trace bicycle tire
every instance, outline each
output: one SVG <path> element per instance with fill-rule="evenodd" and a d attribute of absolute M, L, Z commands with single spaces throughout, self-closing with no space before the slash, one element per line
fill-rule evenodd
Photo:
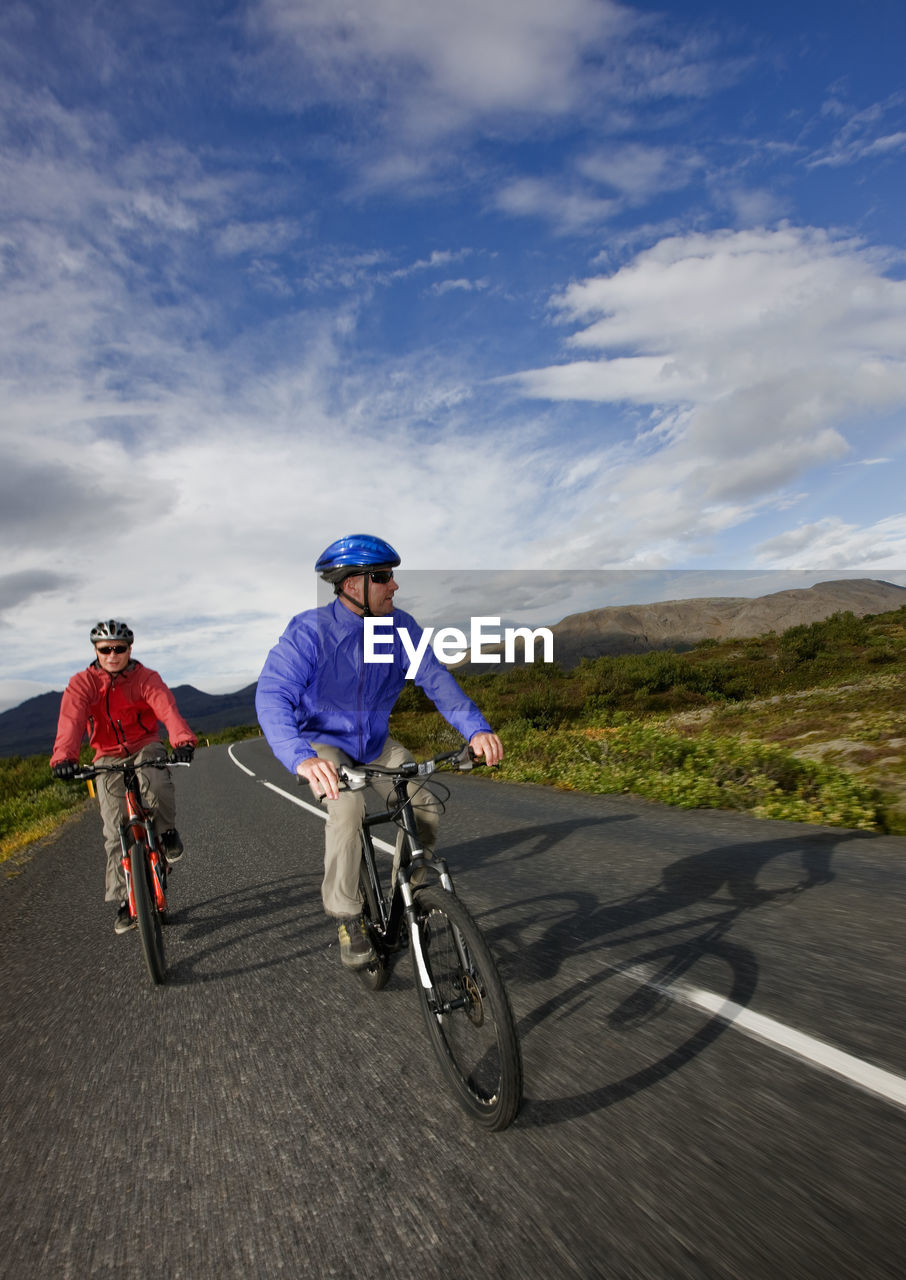
<path fill-rule="evenodd" d="M 464 904 L 453 894 L 433 886 L 417 891 L 418 941 L 411 939 L 416 988 L 433 1047 L 447 1079 L 464 1109 L 485 1128 L 495 1132 L 508 1127 L 518 1112 L 522 1098 L 523 1072 L 520 1046 L 509 998 L 485 939 Z M 433 986 L 444 1008 L 434 1008 L 431 993 L 423 984 L 419 964 L 419 951 Z M 470 964 L 464 969 L 456 936 L 457 930 Z"/>
<path fill-rule="evenodd" d="M 130 848 L 130 861 L 132 872 L 132 884 L 138 930 L 140 936 L 142 951 L 148 973 L 153 983 L 162 984 L 166 975 L 162 923 L 149 881 L 150 869 L 145 846 L 137 842 Z"/>
<path fill-rule="evenodd" d="M 363 861 L 360 865 L 359 878 L 360 893 L 363 901 L 363 917 L 366 929 L 376 953 L 376 959 L 369 964 L 354 970 L 360 981 L 369 990 L 375 992 L 382 990 L 389 980 L 390 974 L 389 958 L 383 947 L 382 941 L 372 923 L 380 918 L 372 887 Z"/>

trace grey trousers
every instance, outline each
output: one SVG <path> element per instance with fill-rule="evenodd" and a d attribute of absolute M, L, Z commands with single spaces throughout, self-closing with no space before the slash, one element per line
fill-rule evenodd
<path fill-rule="evenodd" d="M 358 890 L 358 877 L 361 855 L 360 829 L 369 792 L 377 794 L 383 804 L 392 792 L 391 785 L 372 781 L 366 789 L 342 792 L 336 801 L 325 801 L 328 813 L 325 836 L 324 875 L 322 885 L 322 900 L 326 914 L 339 918 L 346 918 L 357 915 L 361 909 L 361 899 Z M 426 789 L 416 792 L 413 787 L 413 801 L 419 835 L 426 852 L 431 853 L 435 846 L 441 806 L 436 797 Z M 414 759 L 407 749 L 395 739 L 388 738 L 380 755 L 367 764 L 391 768 Z M 317 755 L 336 764 L 354 764 L 353 760 L 339 748 L 323 743 L 312 743 Z M 398 849 L 402 836 L 401 832 L 398 838 Z"/>
<path fill-rule="evenodd" d="M 126 812 L 124 779 L 121 773 L 99 774 L 95 781 L 103 825 L 103 833 L 107 855 L 105 900 L 120 902 L 126 895 L 125 877 L 122 870 L 119 825 Z M 175 792 L 170 769 L 150 769 L 140 771 L 138 775 L 143 802 L 154 817 L 158 834 L 175 826 Z M 167 752 L 161 743 L 152 743 L 130 757 L 104 756 L 98 757 L 95 764 L 121 763 L 130 758 L 138 762 L 165 756 Z"/>

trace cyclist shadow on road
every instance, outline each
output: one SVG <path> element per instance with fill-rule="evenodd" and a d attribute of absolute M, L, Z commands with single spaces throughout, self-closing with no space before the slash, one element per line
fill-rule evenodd
<path fill-rule="evenodd" d="M 322 920 L 317 895 L 300 874 L 265 883 L 250 885 L 180 908 L 171 914 L 174 944 L 168 948 L 168 985 L 226 981 L 240 975 L 282 966 L 324 950 Z M 306 927 L 309 916 L 311 928 Z"/>
<path fill-rule="evenodd" d="M 471 840 L 458 840 L 448 846 L 438 845 L 438 853 L 446 855 L 448 849 L 454 874 L 472 870 L 487 864 L 499 864 L 503 861 L 509 864 L 532 860 L 538 856 L 552 851 L 579 831 L 634 821 L 636 816 L 620 813 L 608 816 L 593 816 L 546 823 L 535 823 L 515 833 L 510 831 L 493 836 L 481 835 Z"/>
<path fill-rule="evenodd" d="M 735 923 L 751 911 L 784 906 L 803 892 L 832 881 L 832 856 L 841 836 L 807 832 L 795 836 L 723 846 L 682 858 L 664 867 L 658 882 L 624 898 L 603 902 L 593 894 L 569 889 L 502 906 L 482 915 L 482 926 L 513 994 L 529 1072 L 533 1036 L 539 1045 L 543 1066 L 565 1090 L 558 1096 L 527 1098 L 520 1123 L 542 1126 L 598 1111 L 630 1097 L 680 1069 L 711 1045 L 730 1026 L 726 1018 L 693 1009 L 687 995 L 692 986 L 714 989 L 725 1002 L 744 1007 L 750 1004 L 757 986 L 759 967 L 755 951 L 729 937 Z M 656 1040 L 634 1034 L 660 1017 L 661 1035 L 682 1037 L 661 1057 L 638 1066 L 638 1059 Z M 629 1069 L 581 1091 L 570 1092 L 565 1063 L 581 1066 L 583 1076 L 598 1075 L 601 1063 Z M 530 1012 L 521 1013 L 532 989 L 544 997 Z M 597 1038 L 608 1050 L 599 1056 L 588 1051 Z M 759 881 L 767 872 L 770 886 Z"/>

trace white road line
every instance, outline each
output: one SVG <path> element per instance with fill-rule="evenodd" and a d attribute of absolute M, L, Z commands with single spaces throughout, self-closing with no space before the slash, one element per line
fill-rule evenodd
<path fill-rule="evenodd" d="M 262 780 L 262 785 L 296 805 L 326 821 L 327 814 L 324 809 L 302 800 L 302 799 L 267 781 Z M 228 755 L 234 764 L 250 777 L 256 777 L 255 773 L 239 761 L 233 753 L 233 748 L 238 744 L 232 744 L 228 750 Z M 373 838 L 373 842 L 376 847 L 391 854 L 395 853 L 395 846 L 377 838 Z"/>
<path fill-rule="evenodd" d="M 635 966 L 612 966 L 619 971 L 661 991 L 667 995 L 712 1014 L 740 1032 L 789 1054 L 897 1106 L 906 1108 L 906 1079 L 866 1062 L 827 1043 L 793 1029 L 706 990 L 681 983 L 665 984 L 653 981 L 648 973 Z M 327 816 L 324 810 L 304 801 L 269 782 L 263 782 L 267 788 L 323 819 Z M 235 758 L 232 746 L 228 753 L 235 764 L 247 774 L 255 778 L 254 773 Z M 392 855 L 394 846 L 375 838 L 374 844 Z"/>
<path fill-rule="evenodd" d="M 263 785 L 272 791 L 320 818 L 326 821 L 327 813 L 323 808 L 311 804 L 267 781 L 263 781 Z M 395 851 L 395 846 L 372 836 L 374 846 L 392 855 Z"/>
<path fill-rule="evenodd" d="M 249 776 L 254 777 L 256 776 L 253 771 L 237 760 L 233 753 L 234 749 L 237 744 L 233 743 L 228 749 L 228 754 L 234 764 Z"/>
<path fill-rule="evenodd" d="M 294 795 L 267 781 L 262 780 L 262 783 L 265 787 L 288 800 L 292 803 L 325 820 L 327 816 L 326 811 L 309 803 Z"/>
<path fill-rule="evenodd" d="M 791 1055 L 811 1063 L 823 1070 L 900 1107 L 906 1107 L 906 1080 L 819 1040 L 702 989 L 687 988 L 680 994 L 688 1002 L 712 1013 L 749 1036 L 777 1047 Z"/>
<path fill-rule="evenodd" d="M 748 1009 L 715 993 L 680 982 L 666 983 L 654 980 L 648 970 L 640 966 L 611 966 L 617 971 L 659 991 L 664 995 L 712 1014 L 743 1034 L 773 1047 L 897 1106 L 906 1108 L 906 1082 L 903 1078 L 838 1049 L 829 1044 Z"/>

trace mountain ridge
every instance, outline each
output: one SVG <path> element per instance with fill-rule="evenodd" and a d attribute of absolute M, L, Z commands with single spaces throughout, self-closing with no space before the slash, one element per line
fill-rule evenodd
<path fill-rule="evenodd" d="M 656 649 L 684 649 L 708 639 L 743 639 L 823 620 L 837 612 L 851 611 L 858 616 L 889 612 L 906 605 L 906 588 L 878 579 L 837 579 L 800 589 L 790 589 L 759 597 L 706 597 L 627 606 L 610 606 L 569 615 L 550 628 L 554 636 L 554 659 L 564 669 L 578 664 L 581 659 L 644 652 Z M 0 714 L 0 756 L 51 754 L 62 692 L 50 692 L 36 696 Z M 256 682 L 233 693 L 213 696 L 185 683 L 172 689 L 181 713 L 200 736 L 237 725 L 256 723 L 255 700 Z M 502 669 L 504 664 L 474 664 L 467 661 L 455 667 L 456 675 L 493 673 Z"/>
<path fill-rule="evenodd" d="M 906 605 L 906 588 L 878 579 L 841 579 L 755 597 L 704 597 L 664 601 L 651 604 L 607 606 L 567 616 L 549 628 L 554 638 L 554 660 L 566 670 L 587 658 L 689 648 L 704 641 L 752 637 L 818 622 L 837 612 L 851 611 L 858 616 L 892 611 Z M 454 668 L 459 676 L 500 671 L 506 664 L 473 663 L 466 659 Z M 484 653 L 502 652 L 503 645 L 485 647 Z M 522 664 L 517 643 L 517 666 Z"/>

